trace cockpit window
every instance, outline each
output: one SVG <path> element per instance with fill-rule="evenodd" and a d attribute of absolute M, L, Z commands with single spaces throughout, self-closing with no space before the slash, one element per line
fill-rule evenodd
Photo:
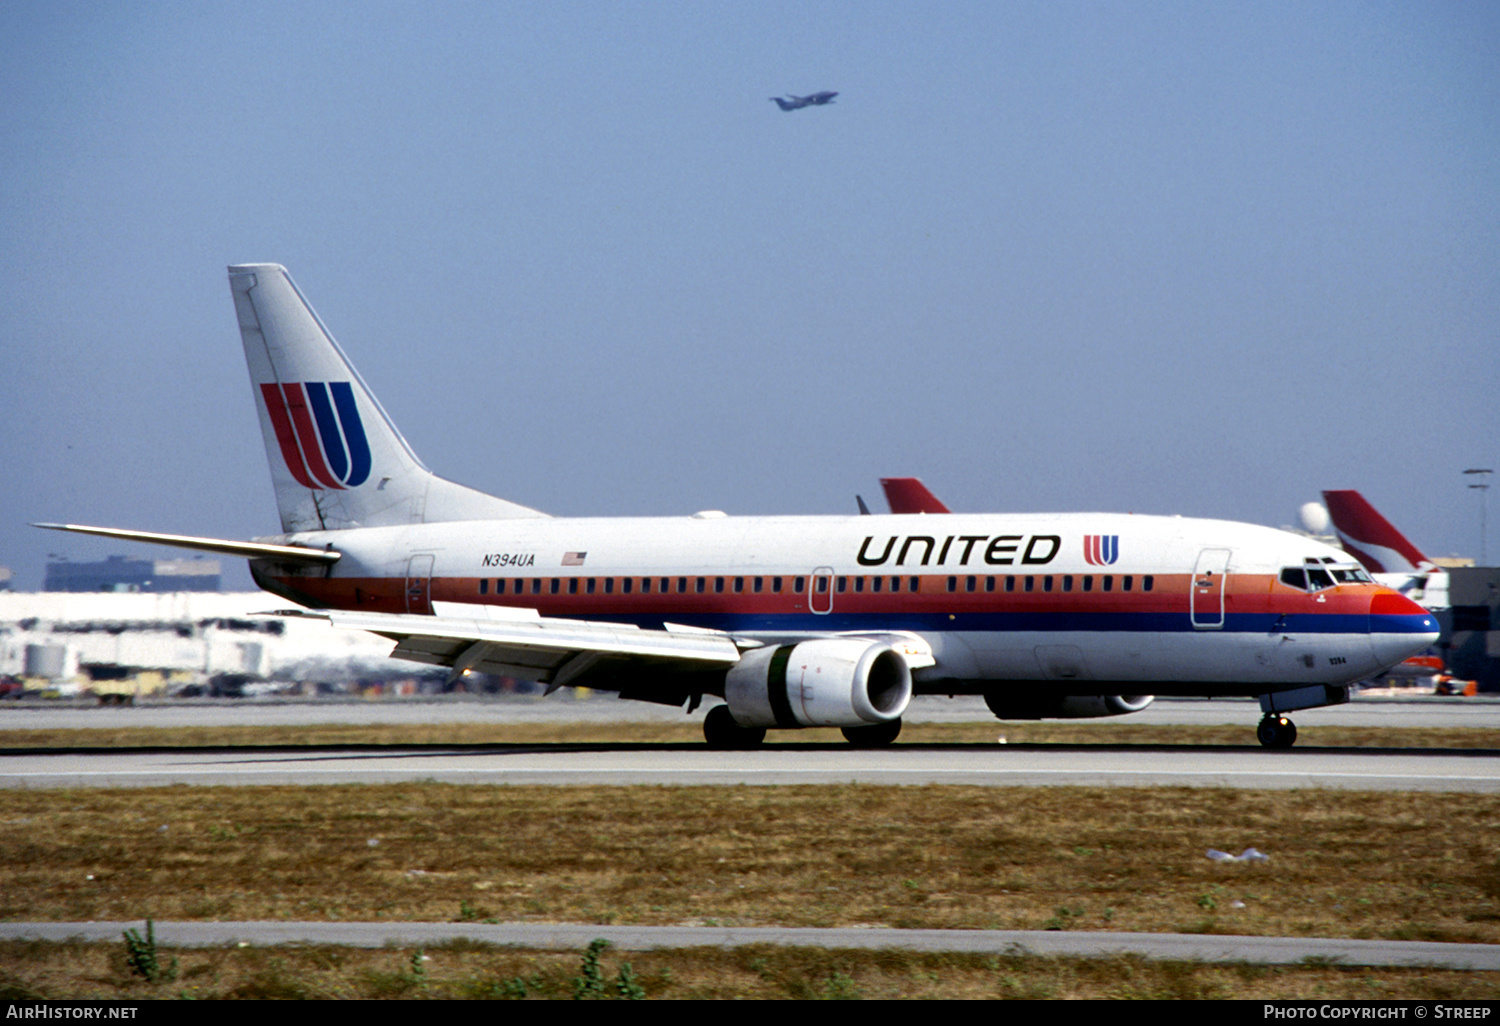
<path fill-rule="evenodd" d="M 1310 558 L 1304 566 L 1285 567 L 1280 572 L 1279 579 L 1282 584 L 1305 591 L 1314 592 L 1340 584 L 1373 582 L 1368 573 L 1358 566 L 1325 566 L 1322 562 L 1314 563 Z"/>
<path fill-rule="evenodd" d="M 1308 567 L 1306 571 L 1310 588 L 1315 591 L 1334 586 L 1333 578 L 1327 569 Z"/>

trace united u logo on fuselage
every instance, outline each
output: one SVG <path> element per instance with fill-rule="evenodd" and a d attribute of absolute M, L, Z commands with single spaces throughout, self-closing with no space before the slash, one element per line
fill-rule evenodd
<path fill-rule="evenodd" d="M 341 489 L 357 487 L 369 478 L 372 462 L 370 448 L 358 411 L 350 382 L 262 383 L 261 391 L 286 465 L 297 483 L 312 489 Z"/>
<path fill-rule="evenodd" d="M 1087 564 L 1097 566 L 1112 565 L 1117 561 L 1119 554 L 1119 535 L 1085 535 L 1083 541 L 1084 559 Z"/>

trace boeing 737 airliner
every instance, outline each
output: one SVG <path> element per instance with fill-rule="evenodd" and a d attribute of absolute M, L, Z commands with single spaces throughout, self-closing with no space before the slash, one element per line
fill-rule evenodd
<path fill-rule="evenodd" d="M 1375 581 L 1343 552 L 1291 533 L 1226 521 L 1096 513 L 993 515 L 731 517 L 715 511 L 665 518 L 559 519 L 437 477 L 420 462 L 281 265 L 229 267 L 229 278 L 283 526 L 278 536 L 244 542 L 70 525 L 38 525 L 245 556 L 259 585 L 342 627 L 376 632 L 396 641 L 394 655 L 424 663 L 567 686 L 609 689 L 626 698 L 697 708 L 705 696 L 720 697 L 703 722 L 710 745 L 759 744 L 768 728 L 837 727 L 856 745 L 893 741 L 912 694 L 980 694 L 1001 719 L 1106 716 L 1142 710 L 1156 694 L 1258 696 L 1264 715 L 1257 732 L 1262 745 L 1286 748 L 1296 736 L 1286 712 L 1347 701 L 1348 687 L 1431 645 L 1438 627 L 1426 610 Z"/>

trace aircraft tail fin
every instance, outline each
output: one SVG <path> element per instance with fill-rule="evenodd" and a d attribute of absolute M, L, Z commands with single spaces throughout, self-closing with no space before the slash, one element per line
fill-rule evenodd
<path fill-rule="evenodd" d="M 1322 493 L 1335 530 L 1345 549 L 1372 573 L 1420 573 L 1431 569 L 1435 565 L 1368 502 L 1357 490 L 1331 490 Z"/>
<path fill-rule="evenodd" d="M 889 478 L 880 480 L 893 514 L 912 514 L 921 513 L 944 514 L 952 512 L 917 478 Z"/>
<path fill-rule="evenodd" d="M 462 520 L 537 517 L 546 515 L 438 477 L 421 463 L 282 266 L 273 263 L 229 266 L 230 283 L 284 532 L 293 532 Z"/>

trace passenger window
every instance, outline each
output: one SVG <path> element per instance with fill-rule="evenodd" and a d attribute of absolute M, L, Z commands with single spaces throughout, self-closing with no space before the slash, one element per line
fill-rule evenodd
<path fill-rule="evenodd" d="M 550 593 L 554 595 L 560 593 L 561 584 L 561 580 L 556 578 L 550 579 Z"/>
<path fill-rule="evenodd" d="M 488 579 L 479 579 L 478 584 L 478 593 L 485 596 L 488 592 Z"/>
<path fill-rule="evenodd" d="M 1142 579 L 1142 590 L 1148 592 L 1153 590 L 1154 586 L 1154 575 L 1144 575 Z"/>
<path fill-rule="evenodd" d="M 1065 592 L 1071 592 L 1073 588 L 1073 575 L 1064 575 L 1062 579 L 1063 586 L 1062 589 Z"/>

